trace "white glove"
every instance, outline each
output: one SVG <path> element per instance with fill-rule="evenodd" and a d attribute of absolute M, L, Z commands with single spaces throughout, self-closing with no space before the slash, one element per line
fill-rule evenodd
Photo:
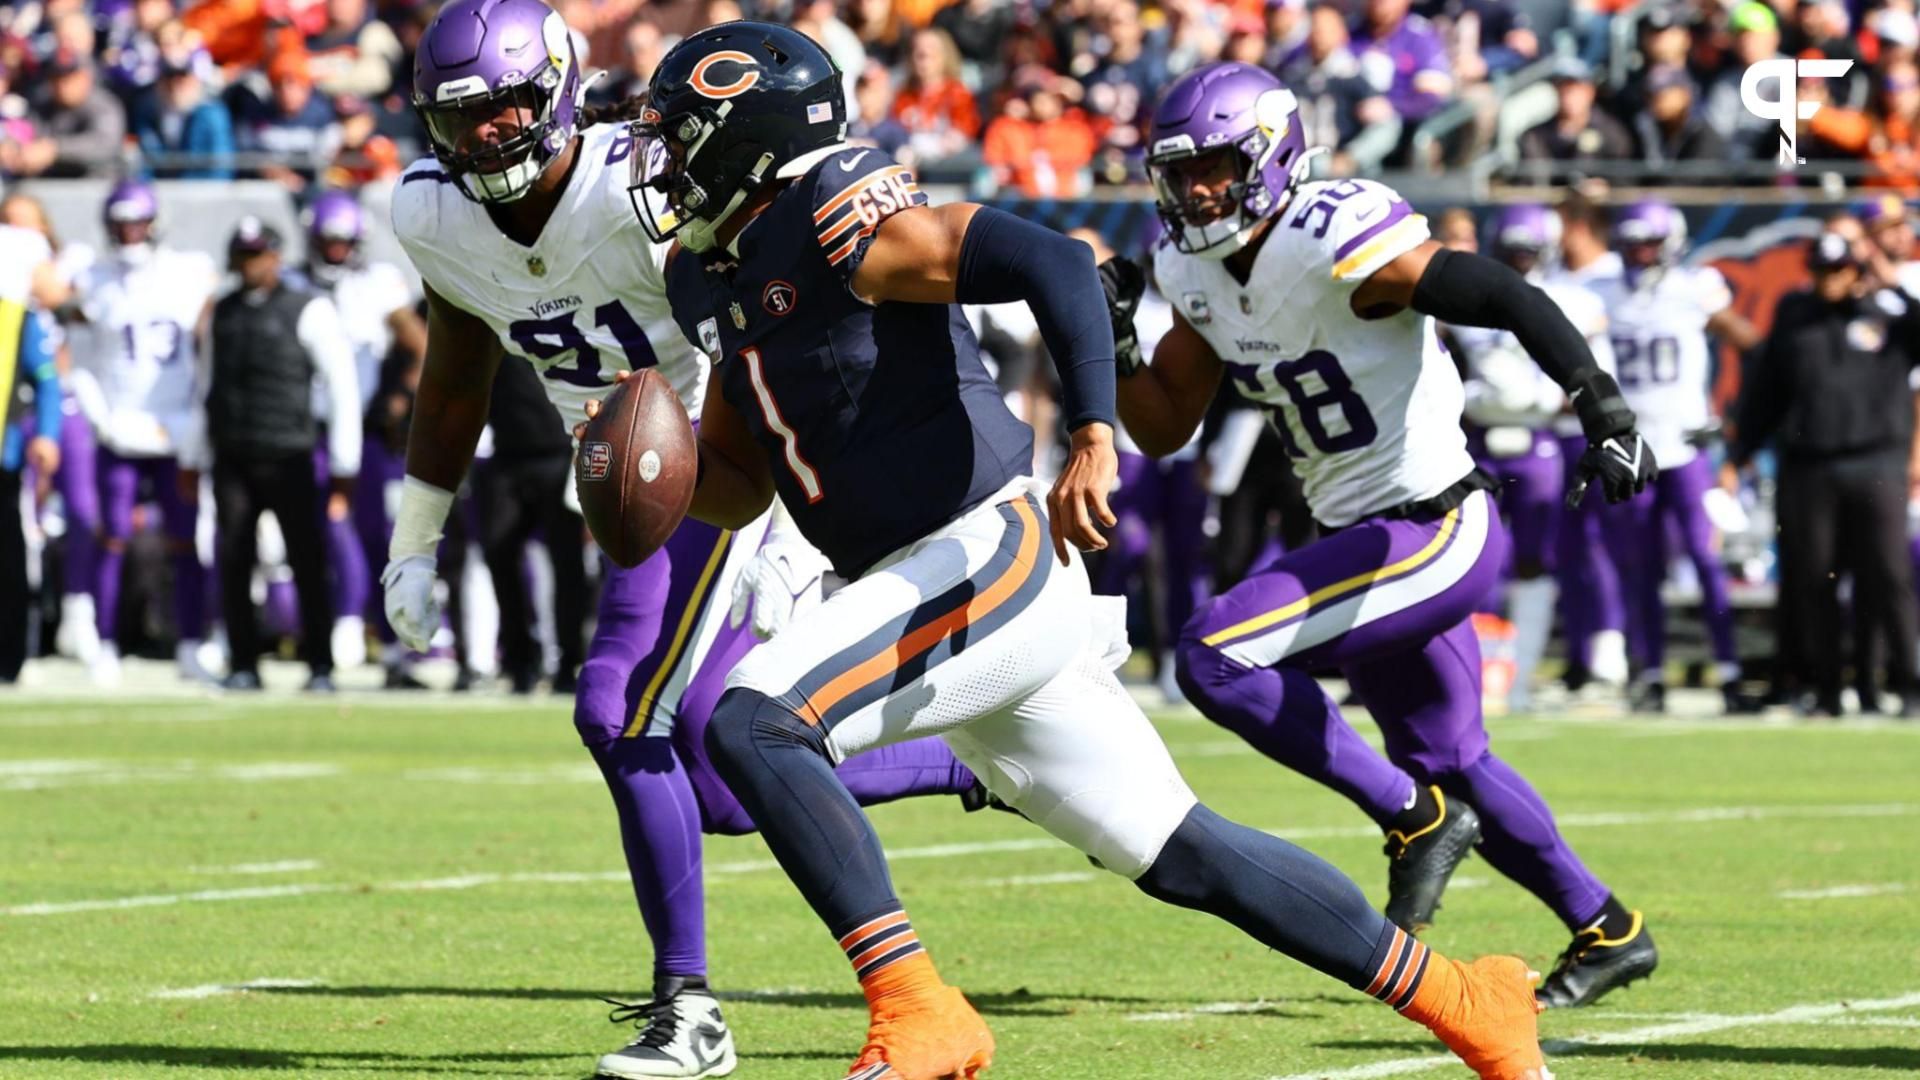
<path fill-rule="evenodd" d="M 822 602 L 824 574 L 831 568 L 827 559 L 811 546 L 797 539 L 775 538 L 764 544 L 743 571 L 734 586 L 728 626 L 736 629 L 742 624 L 750 603 L 753 611 L 752 632 L 759 641 L 769 640 L 795 619 Z"/>
<path fill-rule="evenodd" d="M 402 643 L 419 652 L 426 652 L 441 623 L 441 608 L 436 594 L 437 562 L 432 555 L 409 555 L 390 561 L 380 577 L 384 593 L 384 608 L 389 623 Z"/>

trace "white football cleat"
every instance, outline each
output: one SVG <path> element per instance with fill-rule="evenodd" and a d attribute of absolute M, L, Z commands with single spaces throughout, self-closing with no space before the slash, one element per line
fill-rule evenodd
<path fill-rule="evenodd" d="M 640 1025 L 640 1032 L 630 1044 L 599 1059 L 595 1075 L 632 1080 L 721 1077 L 731 1074 L 738 1065 L 734 1045 L 714 996 L 704 986 L 689 988 L 683 979 L 664 977 L 656 981 L 655 1000 L 641 1004 L 610 1003 L 617 1006 L 608 1017 L 616 1023 L 633 1022 Z"/>
<path fill-rule="evenodd" d="M 113 688 L 120 686 L 122 675 L 121 664 L 117 645 L 111 642 L 101 642 L 89 666 L 90 678 L 94 686 L 100 688 Z"/>
<path fill-rule="evenodd" d="M 342 616 L 335 620 L 331 634 L 331 644 L 336 670 L 354 669 L 362 665 L 367 661 L 366 627 L 363 618 L 359 616 Z"/>
<path fill-rule="evenodd" d="M 85 664 L 92 664 L 98 653 L 100 642 L 96 625 L 96 612 L 93 597 L 85 593 L 70 593 L 62 596 L 60 624 L 55 636 L 55 648 L 58 655 L 76 659 Z"/>
<path fill-rule="evenodd" d="M 182 680 L 208 685 L 216 685 L 221 681 L 204 662 L 202 654 L 205 649 L 205 644 L 198 640 L 186 639 L 177 643 L 175 656 L 177 672 Z"/>

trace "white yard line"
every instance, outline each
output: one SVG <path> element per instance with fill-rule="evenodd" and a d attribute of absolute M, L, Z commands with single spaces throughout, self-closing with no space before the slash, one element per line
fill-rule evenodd
<path fill-rule="evenodd" d="M 261 978 L 233 984 L 208 984 L 192 987 L 161 989 L 149 995 L 151 999 L 168 1000 L 197 1000 L 233 994 L 243 994 L 253 990 L 303 989 L 323 986 L 322 981 L 295 979 Z"/>
<path fill-rule="evenodd" d="M 1021 887 L 1075 884 L 1093 881 L 1105 875 L 1090 871 L 1085 872 L 1069 872 L 985 879 L 978 884 L 984 887 Z"/>
<path fill-rule="evenodd" d="M 218 875 L 261 875 L 303 872 L 319 869 L 322 865 L 321 861 L 308 859 L 240 863 L 223 866 L 197 866 L 189 868 L 190 872 L 201 874 Z"/>
<path fill-rule="evenodd" d="M 78 786 L 111 786 L 135 783 L 202 782 L 224 780 L 247 783 L 326 778 L 345 772 L 340 765 L 324 762 L 262 762 L 243 764 L 208 765 L 191 760 L 163 761 L 134 761 L 103 759 L 0 759 L 0 791 L 25 791 Z"/>
<path fill-rule="evenodd" d="M 1829 1003 L 1812 1003 L 1790 1006 L 1771 1013 L 1736 1015 L 1701 1015 L 1620 1031 L 1546 1041 L 1541 1045 L 1549 1056 L 1578 1055 L 1584 1048 L 1603 1046 L 1634 1046 L 1689 1038 L 1723 1031 L 1825 1022 L 1862 1013 L 1896 1011 L 1920 1005 L 1920 993 L 1910 993 L 1896 998 Z M 1342 1069 L 1321 1070 L 1272 1078 L 1272 1080 L 1363 1080 L 1459 1067 L 1458 1059 L 1447 1055 L 1429 1055 L 1395 1059 Z"/>
<path fill-rule="evenodd" d="M 1817 889 L 1780 891 L 1775 895 L 1781 899 L 1795 901 L 1810 901 L 1863 898 L 1907 892 L 1907 885 L 1900 883 L 1884 883 L 1880 884 L 1850 884 Z"/>
<path fill-rule="evenodd" d="M 0 916 L 38 916 L 192 903 L 263 899 L 323 893 L 458 890 L 498 884 L 576 884 L 626 881 L 624 872 L 475 873 L 431 879 L 377 883 L 319 883 L 82 900 L 32 903 L 0 907 Z M 1609 827 L 1785 819 L 1831 819 L 1896 817 L 1920 814 L 1920 803 L 1707 807 L 1639 813 L 1573 814 L 1560 816 L 1560 825 L 1571 827 Z M 1049 835 L 1035 835 L 1024 838 L 899 848 L 888 853 L 890 861 L 957 858 L 977 855 L 1070 849 Z M 1272 830 L 1274 835 L 1295 840 L 1379 837 L 1377 829 L 1361 825 Z M 707 864 L 708 880 L 778 870 L 777 862 L 766 858 Z"/>
<path fill-rule="evenodd" d="M 1127 1014 L 1122 1019 L 1131 1022 L 1171 1022 L 1189 1020 L 1200 1016 L 1244 1014 L 1262 1012 L 1276 1007 L 1277 1003 L 1262 1001 L 1248 1002 L 1219 1002 L 1200 1004 L 1184 1010 Z"/>

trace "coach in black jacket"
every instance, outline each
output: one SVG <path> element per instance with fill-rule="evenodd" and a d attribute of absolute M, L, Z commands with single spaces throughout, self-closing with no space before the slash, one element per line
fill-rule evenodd
<path fill-rule="evenodd" d="M 1846 239 L 1825 232 L 1808 253 L 1814 287 L 1782 298 L 1766 341 L 1745 367 L 1731 460 L 1743 467 L 1758 447 L 1772 439 L 1781 461 L 1777 506 L 1781 591 L 1779 610 L 1782 660 L 1801 688 L 1806 712 L 1839 714 L 1842 631 L 1835 585 L 1841 573 L 1852 570 L 1854 603 L 1862 607 L 1855 625 L 1879 631 L 1889 640 L 1889 677 L 1907 715 L 1920 714 L 1914 667 L 1920 624 L 1907 541 L 1908 461 L 1915 426 L 1909 377 L 1920 358 L 1920 301 L 1893 288 L 1869 291 Z"/>
<path fill-rule="evenodd" d="M 314 458 L 320 427 L 312 402 L 316 379 L 326 388 L 335 418 L 357 418 L 360 410 L 352 348 L 330 299 L 281 278 L 281 236 L 270 226 L 251 216 L 242 219 L 230 240 L 229 257 L 242 285 L 216 302 L 210 322 L 210 375 L 207 404 L 218 534 L 217 563 L 232 660 L 227 689 L 257 691 L 259 643 L 250 586 L 256 558 L 255 534 L 261 512 L 271 509 L 280 525 L 299 600 L 304 648 L 311 672 L 308 690 L 333 691 L 331 640 L 333 613 L 327 583 L 321 510 Z M 360 466 L 361 425 L 346 421 L 328 424 L 329 499 L 343 515 L 349 487 Z"/>

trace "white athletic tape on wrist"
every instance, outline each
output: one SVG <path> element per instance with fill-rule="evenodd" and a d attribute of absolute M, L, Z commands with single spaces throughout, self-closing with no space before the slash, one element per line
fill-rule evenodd
<path fill-rule="evenodd" d="M 417 555 L 435 557 L 443 528 L 455 498 L 454 493 L 430 484 L 409 475 L 405 477 L 390 543 L 389 558 L 394 560 Z"/>

